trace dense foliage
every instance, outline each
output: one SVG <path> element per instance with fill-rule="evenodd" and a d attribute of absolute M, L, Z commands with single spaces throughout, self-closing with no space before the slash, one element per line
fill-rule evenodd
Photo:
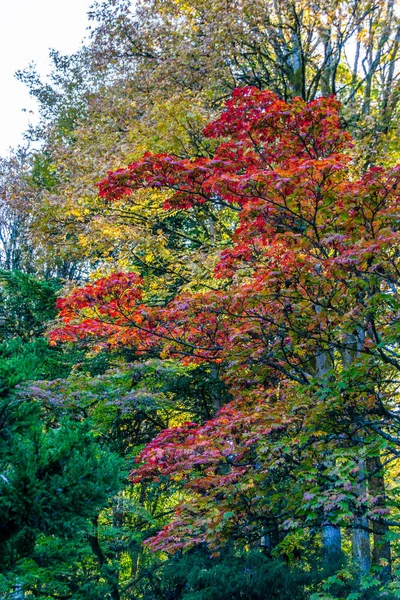
<path fill-rule="evenodd" d="M 52 51 L 53 71 L 45 82 L 32 67 L 17 74 L 37 99 L 42 120 L 27 132 L 25 145 L 0 162 L 0 596 L 6 598 L 149 600 L 291 599 L 308 600 L 395 598 L 400 595 L 398 470 L 400 430 L 397 402 L 399 368 L 399 187 L 398 102 L 400 31 L 397 2 L 346 0 L 331 2 L 247 0 L 105 0 L 94 2 L 89 14 L 92 24 L 90 39 L 71 57 Z"/>

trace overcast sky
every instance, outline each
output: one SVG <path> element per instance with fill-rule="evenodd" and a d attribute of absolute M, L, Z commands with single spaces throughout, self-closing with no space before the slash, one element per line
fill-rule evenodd
<path fill-rule="evenodd" d="M 22 142 L 22 133 L 26 128 L 29 121 L 34 121 L 36 112 L 35 102 L 30 97 L 24 85 L 16 80 L 14 76 L 15 71 L 25 68 L 31 62 L 35 62 L 40 73 L 45 73 L 49 71 L 48 50 L 53 47 L 66 55 L 78 49 L 81 40 L 85 37 L 88 24 L 87 12 L 93 0 L 0 0 L 0 153 L 1 157 L 6 155 L 10 146 L 14 146 Z"/>

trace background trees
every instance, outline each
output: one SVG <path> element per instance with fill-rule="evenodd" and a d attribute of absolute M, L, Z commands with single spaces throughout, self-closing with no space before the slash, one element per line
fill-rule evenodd
<path fill-rule="evenodd" d="M 30 136 L 43 142 L 42 150 L 35 159 L 34 180 L 45 188 L 32 229 L 36 242 L 48 248 L 57 243 L 60 258 L 75 265 L 72 270 L 65 269 L 63 276 L 75 278 L 94 268 L 109 273 L 109 265 L 147 267 L 150 271 L 156 267 L 156 278 L 168 277 L 166 284 L 174 289 L 200 276 L 209 279 L 214 268 L 206 262 L 212 247 L 228 241 L 233 228 L 221 219 L 221 212 L 206 206 L 196 214 L 196 223 L 186 218 L 185 224 L 177 222 L 178 217 L 164 214 L 153 194 L 142 193 L 133 207 L 124 203 L 105 206 L 98 200 L 94 185 L 107 172 L 138 158 L 146 151 L 172 153 L 180 157 L 209 156 L 214 146 L 202 133 L 204 126 L 213 117 L 236 86 L 248 84 L 270 89 L 285 99 L 298 95 L 308 100 L 335 92 L 343 103 L 343 115 L 346 125 L 359 140 L 359 167 L 386 160 L 388 148 L 395 164 L 397 120 L 397 20 L 395 4 L 353 2 L 276 4 L 263 1 L 257 2 L 207 2 L 143 2 L 134 6 L 129 2 L 103 2 L 94 4 L 92 37 L 86 47 L 72 57 L 63 57 L 53 51 L 54 69 L 50 80 L 44 83 L 32 69 L 20 74 L 41 105 L 42 123 Z M 191 237 L 191 250 L 197 249 L 198 261 L 195 271 L 189 269 L 184 255 Z"/>

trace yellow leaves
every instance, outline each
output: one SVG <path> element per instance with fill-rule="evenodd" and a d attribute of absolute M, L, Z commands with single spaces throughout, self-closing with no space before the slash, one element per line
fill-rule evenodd
<path fill-rule="evenodd" d="M 132 161 L 140 157 L 146 152 L 150 151 L 154 153 L 172 153 L 180 156 L 190 154 L 195 139 L 202 137 L 202 131 L 209 119 L 209 114 L 204 108 L 204 103 L 188 91 L 181 93 L 166 99 L 161 99 L 152 103 L 144 119 L 132 123 L 127 139 L 132 143 L 134 150 L 129 157 Z"/>
<path fill-rule="evenodd" d="M 314 432 L 313 431 L 313 436 L 318 437 L 316 438 L 321 438 L 327 435 L 327 432 L 322 430 L 318 430 Z"/>

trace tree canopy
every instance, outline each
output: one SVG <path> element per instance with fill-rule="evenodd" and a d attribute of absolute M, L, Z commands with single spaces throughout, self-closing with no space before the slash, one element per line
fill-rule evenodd
<path fill-rule="evenodd" d="M 400 419 L 398 413 L 399 357 L 399 184 L 398 104 L 400 23 L 398 1 L 222 0 L 104 0 L 92 3 L 90 39 L 71 57 L 51 51 L 52 73 L 46 80 L 31 67 L 17 74 L 38 101 L 42 120 L 26 134 L 27 145 L 0 161 L 0 195 L 0 593 L 3 597 L 84 600 L 198 600 L 229 599 L 368 600 L 398 597 Z"/>

